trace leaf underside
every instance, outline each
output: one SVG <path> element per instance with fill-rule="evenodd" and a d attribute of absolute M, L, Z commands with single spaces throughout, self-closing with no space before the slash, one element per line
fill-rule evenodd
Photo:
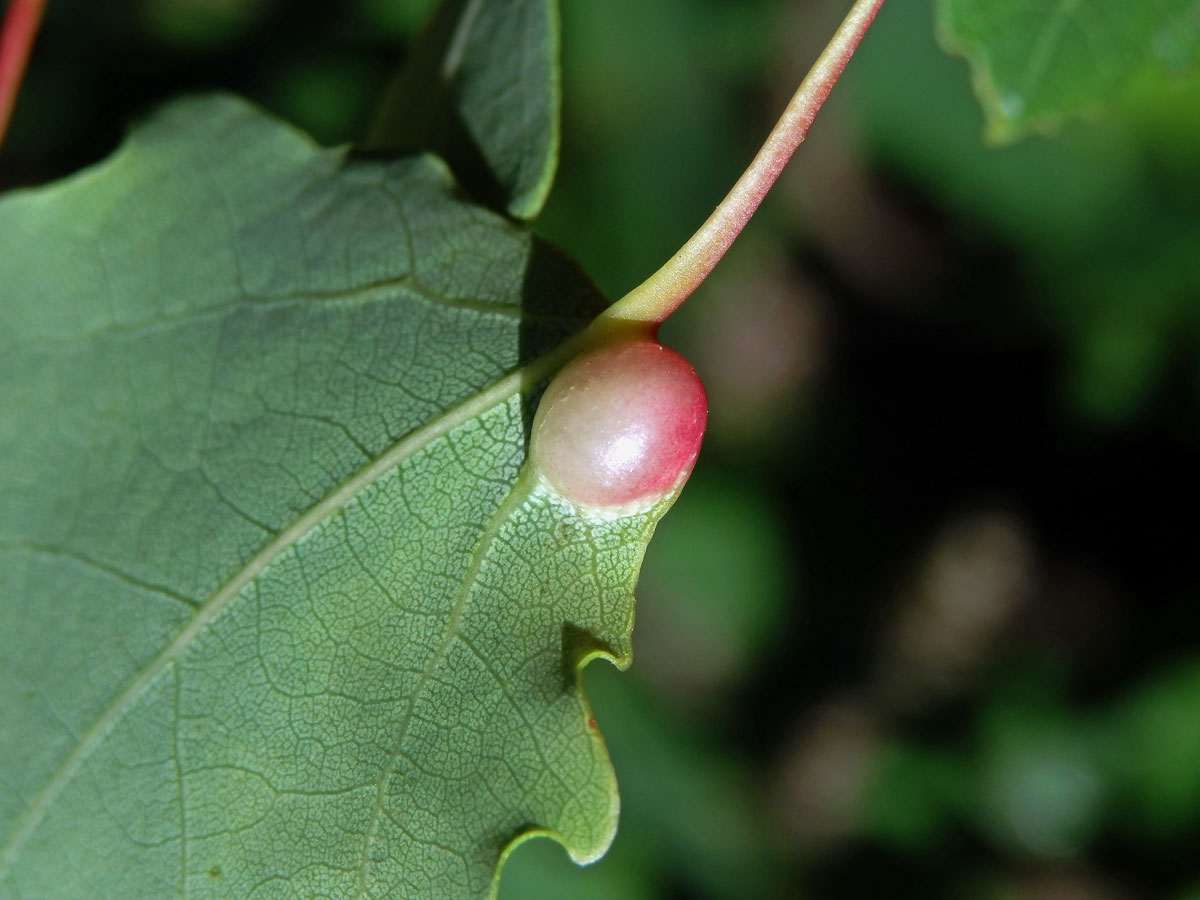
<path fill-rule="evenodd" d="M 59 185 L 8 195 L 0 209 L 0 898 L 265 897 L 487 897 L 505 847 L 532 829 L 554 832 L 578 860 L 602 854 L 615 828 L 616 794 L 610 763 L 577 684 L 577 666 L 596 653 L 628 661 L 635 571 L 661 509 L 609 521 L 580 518 L 523 473 L 532 395 L 549 368 L 537 360 L 599 312 L 605 302 L 571 263 L 521 229 L 461 198 L 442 163 L 430 156 L 368 161 L 323 148 L 236 100 L 217 96 L 176 102 L 139 129 L 110 160 Z"/>
<path fill-rule="evenodd" d="M 1129 85 L 1131 80 L 1146 73 L 1170 74 L 1194 68 L 1200 49 L 1200 5 L 1194 0 L 1053 0 L 1005 0 L 938 0 L 939 31 L 947 47 L 970 62 L 976 90 L 985 112 L 989 138 L 1008 141 L 1031 131 L 1045 130 L 1074 115 L 1095 112 Z"/>
<path fill-rule="evenodd" d="M 413 148 L 430 150 L 447 160 L 459 179 L 479 201 L 522 220 L 535 218 L 548 197 L 557 165 L 559 146 L 560 90 L 558 0 L 441 0 L 399 77 L 385 99 L 368 145 L 374 149 Z"/>

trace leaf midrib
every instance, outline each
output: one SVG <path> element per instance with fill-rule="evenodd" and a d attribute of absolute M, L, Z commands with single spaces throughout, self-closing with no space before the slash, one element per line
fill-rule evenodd
<path fill-rule="evenodd" d="M 372 483 L 434 441 L 514 395 L 531 388 L 561 366 L 573 355 L 584 336 L 582 332 L 540 357 L 507 374 L 479 392 L 406 435 L 315 504 L 255 554 L 234 576 L 199 606 L 197 612 L 164 649 L 109 704 L 80 739 L 32 803 L 0 854 L 0 881 L 6 880 L 22 849 L 87 756 L 144 691 L 167 667 L 180 658 L 209 623 L 247 586 L 293 545 L 325 520 L 343 508 Z"/>
<path fill-rule="evenodd" d="M 425 285 L 412 274 L 375 281 L 345 289 L 322 291 L 303 291 L 274 295 L 257 295 L 245 291 L 231 299 L 197 310 L 189 310 L 177 316 L 161 316 L 134 322 L 110 322 L 67 336 L 22 335 L 19 346 L 71 347 L 109 337 L 133 338 L 157 330 L 186 326 L 221 317 L 238 310 L 253 311 L 311 303 L 372 301 L 391 291 L 406 292 L 406 299 L 414 299 L 437 309 L 469 311 L 482 315 L 518 320 L 523 323 L 571 324 L 586 325 L 588 321 L 578 315 L 531 312 L 522 308 L 519 303 L 484 301 L 468 297 L 456 297 L 438 293 Z M 18 345 L 14 343 L 0 345 L 4 349 Z"/>

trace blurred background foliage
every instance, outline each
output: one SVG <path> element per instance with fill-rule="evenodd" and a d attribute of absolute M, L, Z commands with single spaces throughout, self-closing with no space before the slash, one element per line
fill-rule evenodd
<path fill-rule="evenodd" d="M 698 368 L 712 395 L 711 433 L 691 483 L 651 546 L 639 590 L 636 666 L 626 674 L 593 664 L 585 678 L 621 781 L 624 814 L 614 849 L 597 865 L 577 870 L 551 841 L 524 843 L 506 866 L 501 898 L 1015 898 L 1081 900 L 1200 899 L 1200 531 L 1195 523 L 1200 481 L 1200 78 L 1134 83 L 1104 117 L 1001 148 L 986 147 L 965 64 L 937 47 L 931 0 L 891 0 L 775 193 L 715 274 L 663 332 Z M 557 189 L 536 228 L 577 256 L 611 296 L 623 294 L 675 250 L 733 182 L 845 9 L 845 0 L 664 0 L 643 4 L 564 2 L 564 148 Z M 428 9 L 425 0 L 350 0 L 336 5 L 259 0 L 52 0 L 0 166 L 0 188 L 43 182 L 102 158 L 131 122 L 173 94 L 216 87 L 241 92 L 331 144 L 361 138 L 383 86 Z"/>

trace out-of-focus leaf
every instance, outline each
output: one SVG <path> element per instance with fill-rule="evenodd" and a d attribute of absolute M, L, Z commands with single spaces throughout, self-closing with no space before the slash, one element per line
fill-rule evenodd
<path fill-rule="evenodd" d="M 227 45 L 243 37 L 268 11 L 270 4 L 267 0 L 145 0 L 137 6 L 145 27 L 158 38 L 183 50 L 196 50 Z"/>
<path fill-rule="evenodd" d="M 1148 219 L 1139 230 L 1130 229 L 1126 239 L 1088 266 L 1054 268 L 1046 273 L 1058 282 L 1044 301 L 1074 339 L 1069 356 L 1068 389 L 1075 406 L 1093 420 L 1113 424 L 1128 420 L 1144 406 L 1171 363 L 1200 329 L 1200 314 L 1194 301 L 1200 289 L 1200 221 L 1165 217 Z"/>
<path fill-rule="evenodd" d="M 1200 661 L 1193 661 L 1153 676 L 1118 706 L 1109 720 L 1107 745 L 1112 751 L 1111 765 L 1120 798 L 1130 813 L 1125 819 L 1127 830 L 1141 830 L 1163 839 L 1176 834 L 1200 820 L 1200 731 Z"/>
<path fill-rule="evenodd" d="M 351 54 L 323 55 L 307 52 L 288 59 L 281 59 L 266 73 L 263 94 L 272 109 L 322 144 L 342 143 L 355 133 L 362 122 L 369 120 L 372 113 L 372 93 L 377 82 L 376 73 L 370 65 L 364 65 L 362 59 Z"/>
<path fill-rule="evenodd" d="M 1058 124 L 1064 117 L 1096 111 L 1129 86 L 1132 79 L 1147 70 L 1179 71 L 1194 64 L 1200 45 L 1200 8 L 1194 0 L 1109 0 L 1105 3 L 1082 0 L 938 0 L 939 33 L 949 49 L 966 57 L 971 65 L 975 89 L 987 115 L 988 135 L 1002 141 Z"/>
<path fill-rule="evenodd" d="M 481 200 L 516 217 L 529 220 L 539 213 L 549 193 L 558 159 L 560 103 L 558 0 L 442 0 L 386 100 L 368 144 L 370 148 L 416 148 L 432 150 L 445 158 L 460 180 Z"/>
<path fill-rule="evenodd" d="M 862 828 L 869 834 L 908 851 L 927 851 L 945 834 L 953 817 L 960 812 L 961 797 L 969 794 L 965 760 L 947 751 L 895 742 L 881 753 L 865 795 L 862 813 Z"/>
<path fill-rule="evenodd" d="M 407 41 L 417 34 L 427 18 L 432 4 L 429 0 L 353 0 L 353 6 L 360 20 L 375 34 L 384 34 L 391 38 Z"/>
<path fill-rule="evenodd" d="M 547 829 L 581 861 L 601 854 L 613 835 L 617 802 L 610 761 L 575 678 L 578 666 L 597 653 L 627 661 L 636 567 L 662 508 L 610 520 L 584 519 L 540 488 L 524 467 L 531 394 L 564 353 L 545 355 L 604 305 L 574 265 L 501 217 L 463 201 L 441 161 L 427 156 L 379 162 L 321 148 L 232 98 L 187 100 L 157 115 L 106 163 L 58 185 L 12 194 L 0 202 L 0 777 L 0 898 L 319 896 L 473 898 L 489 895 L 497 862 L 516 836 Z"/>
<path fill-rule="evenodd" d="M 998 685 L 998 695 L 983 712 L 979 729 L 979 781 L 976 808 L 971 811 L 979 823 L 998 843 L 1027 854 L 1049 857 L 1072 855 L 1080 850 L 1098 828 L 1103 811 L 1106 787 L 1091 733 L 1077 717 L 1071 715 L 1061 697 L 1061 675 L 1051 668 L 1020 666 Z"/>

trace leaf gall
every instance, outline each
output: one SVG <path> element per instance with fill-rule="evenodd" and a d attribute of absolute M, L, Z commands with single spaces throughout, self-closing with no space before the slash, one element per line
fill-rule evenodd
<path fill-rule="evenodd" d="M 695 463 L 706 426 L 708 407 L 704 388 L 696 372 L 680 354 L 650 339 L 628 340 L 586 353 L 565 366 L 550 384 L 542 398 L 533 423 L 530 456 L 533 466 L 559 494 L 577 506 L 619 514 L 649 506 L 678 489 Z"/>

